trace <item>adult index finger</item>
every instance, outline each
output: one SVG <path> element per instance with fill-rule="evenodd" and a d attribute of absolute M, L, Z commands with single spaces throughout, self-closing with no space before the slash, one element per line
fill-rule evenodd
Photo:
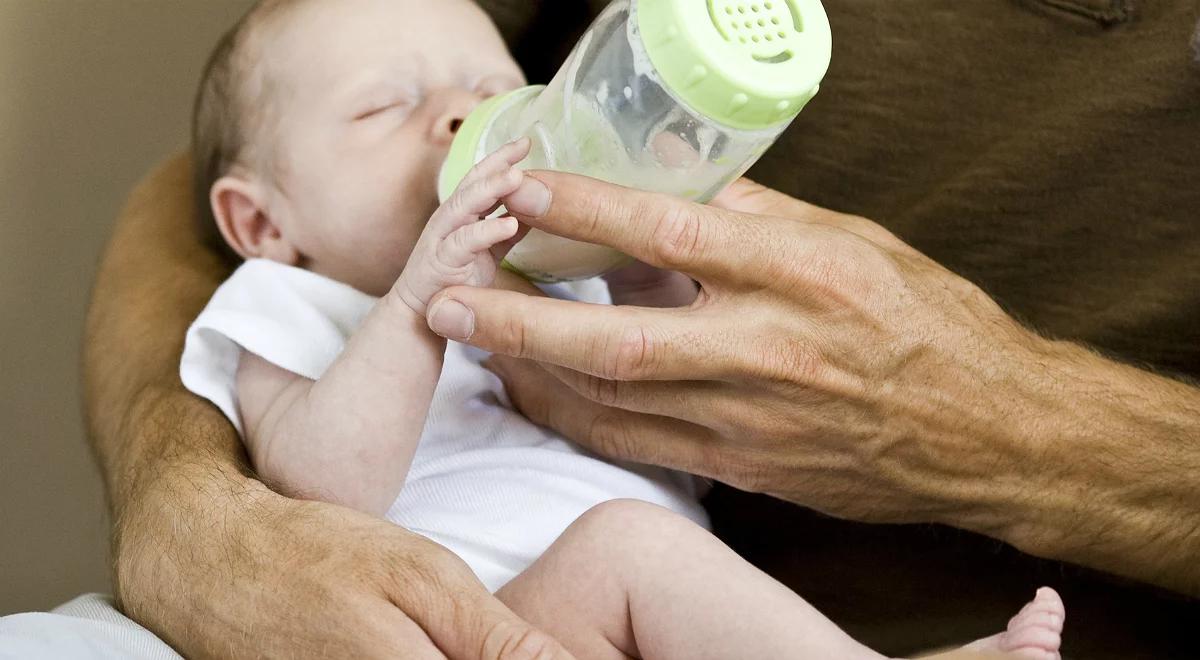
<path fill-rule="evenodd" d="M 734 371 L 721 356 L 728 353 L 717 344 L 723 334 L 719 319 L 695 319 L 688 310 L 599 305 L 531 296 L 503 290 L 454 286 L 433 297 L 427 317 L 430 329 L 446 338 L 466 343 L 491 352 L 554 364 L 612 380 L 695 380 L 719 378 Z"/>
<path fill-rule="evenodd" d="M 754 275 L 758 258 L 777 241 L 764 231 L 763 218 L 730 210 L 712 208 L 668 195 L 641 191 L 574 174 L 546 171 L 527 172 L 520 187 L 504 199 L 507 210 L 523 222 L 550 233 L 578 240 L 610 246 L 660 268 L 684 272 L 698 280 L 736 283 Z"/>

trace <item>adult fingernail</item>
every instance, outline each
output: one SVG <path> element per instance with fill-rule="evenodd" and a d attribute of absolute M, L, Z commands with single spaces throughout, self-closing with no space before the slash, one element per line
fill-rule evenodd
<path fill-rule="evenodd" d="M 509 211 L 532 217 L 541 217 L 548 211 L 551 201 L 551 192 L 545 184 L 529 175 L 525 175 L 522 183 L 513 193 L 505 198 L 506 207 Z"/>
<path fill-rule="evenodd" d="M 429 311 L 427 317 L 429 327 L 437 334 L 456 341 L 468 341 L 473 334 L 474 330 L 474 314 L 469 308 L 454 299 L 445 298 L 435 303 Z"/>

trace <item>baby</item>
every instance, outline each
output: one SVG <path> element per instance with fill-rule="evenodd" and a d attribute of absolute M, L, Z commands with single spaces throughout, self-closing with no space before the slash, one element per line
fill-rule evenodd
<path fill-rule="evenodd" d="M 880 658 L 853 640 L 794 593 L 747 563 L 707 532 L 699 479 L 661 469 L 604 462 L 513 412 L 498 380 L 479 365 L 483 353 L 432 334 L 423 317 L 430 299 L 445 286 L 528 285 L 496 266 L 520 232 L 513 217 L 488 217 L 501 203 L 514 212 L 529 209 L 536 184 L 516 167 L 531 148 L 527 140 L 510 143 L 477 164 L 450 198 L 439 206 L 435 193 L 436 174 L 460 122 L 481 99 L 522 84 L 524 79 L 488 18 L 467 0 L 269 0 L 260 3 L 219 44 L 203 77 L 193 122 L 197 186 L 205 205 L 205 229 L 244 262 L 220 288 L 188 332 L 180 373 L 186 387 L 216 404 L 238 429 L 259 476 L 283 493 L 332 502 L 380 515 L 453 550 L 513 611 L 557 638 L 578 658 Z M 974 651 L 1030 658 L 1057 658 L 1064 610 L 1056 593 L 1043 588 L 1002 633 L 970 644 Z M 547 292 L 607 304 L 603 283 L 592 281 Z M 697 293 L 693 287 L 668 302 L 686 306 Z"/>

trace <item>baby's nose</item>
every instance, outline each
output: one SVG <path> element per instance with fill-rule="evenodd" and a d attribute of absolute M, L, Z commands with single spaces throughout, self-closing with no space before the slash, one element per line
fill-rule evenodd
<path fill-rule="evenodd" d="M 469 113 L 484 99 L 481 95 L 471 91 L 460 89 L 439 90 L 441 107 L 431 127 L 431 139 L 434 143 L 449 145 Z"/>

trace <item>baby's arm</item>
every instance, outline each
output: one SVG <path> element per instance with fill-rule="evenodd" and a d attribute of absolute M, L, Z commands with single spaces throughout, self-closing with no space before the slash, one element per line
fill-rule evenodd
<path fill-rule="evenodd" d="M 248 451 L 261 477 L 286 494 L 332 502 L 383 515 L 401 489 L 422 431 L 442 365 L 446 341 L 429 331 L 424 315 L 429 300 L 443 288 L 456 285 L 489 286 L 496 275 L 497 259 L 492 250 L 504 250 L 519 228 L 514 218 L 483 219 L 520 185 L 523 174 L 513 166 L 529 152 L 527 140 L 505 146 L 478 164 L 431 218 L 392 290 L 380 299 L 330 368 L 316 382 L 288 372 L 249 352 L 244 353 L 237 373 L 237 392 Z"/>

